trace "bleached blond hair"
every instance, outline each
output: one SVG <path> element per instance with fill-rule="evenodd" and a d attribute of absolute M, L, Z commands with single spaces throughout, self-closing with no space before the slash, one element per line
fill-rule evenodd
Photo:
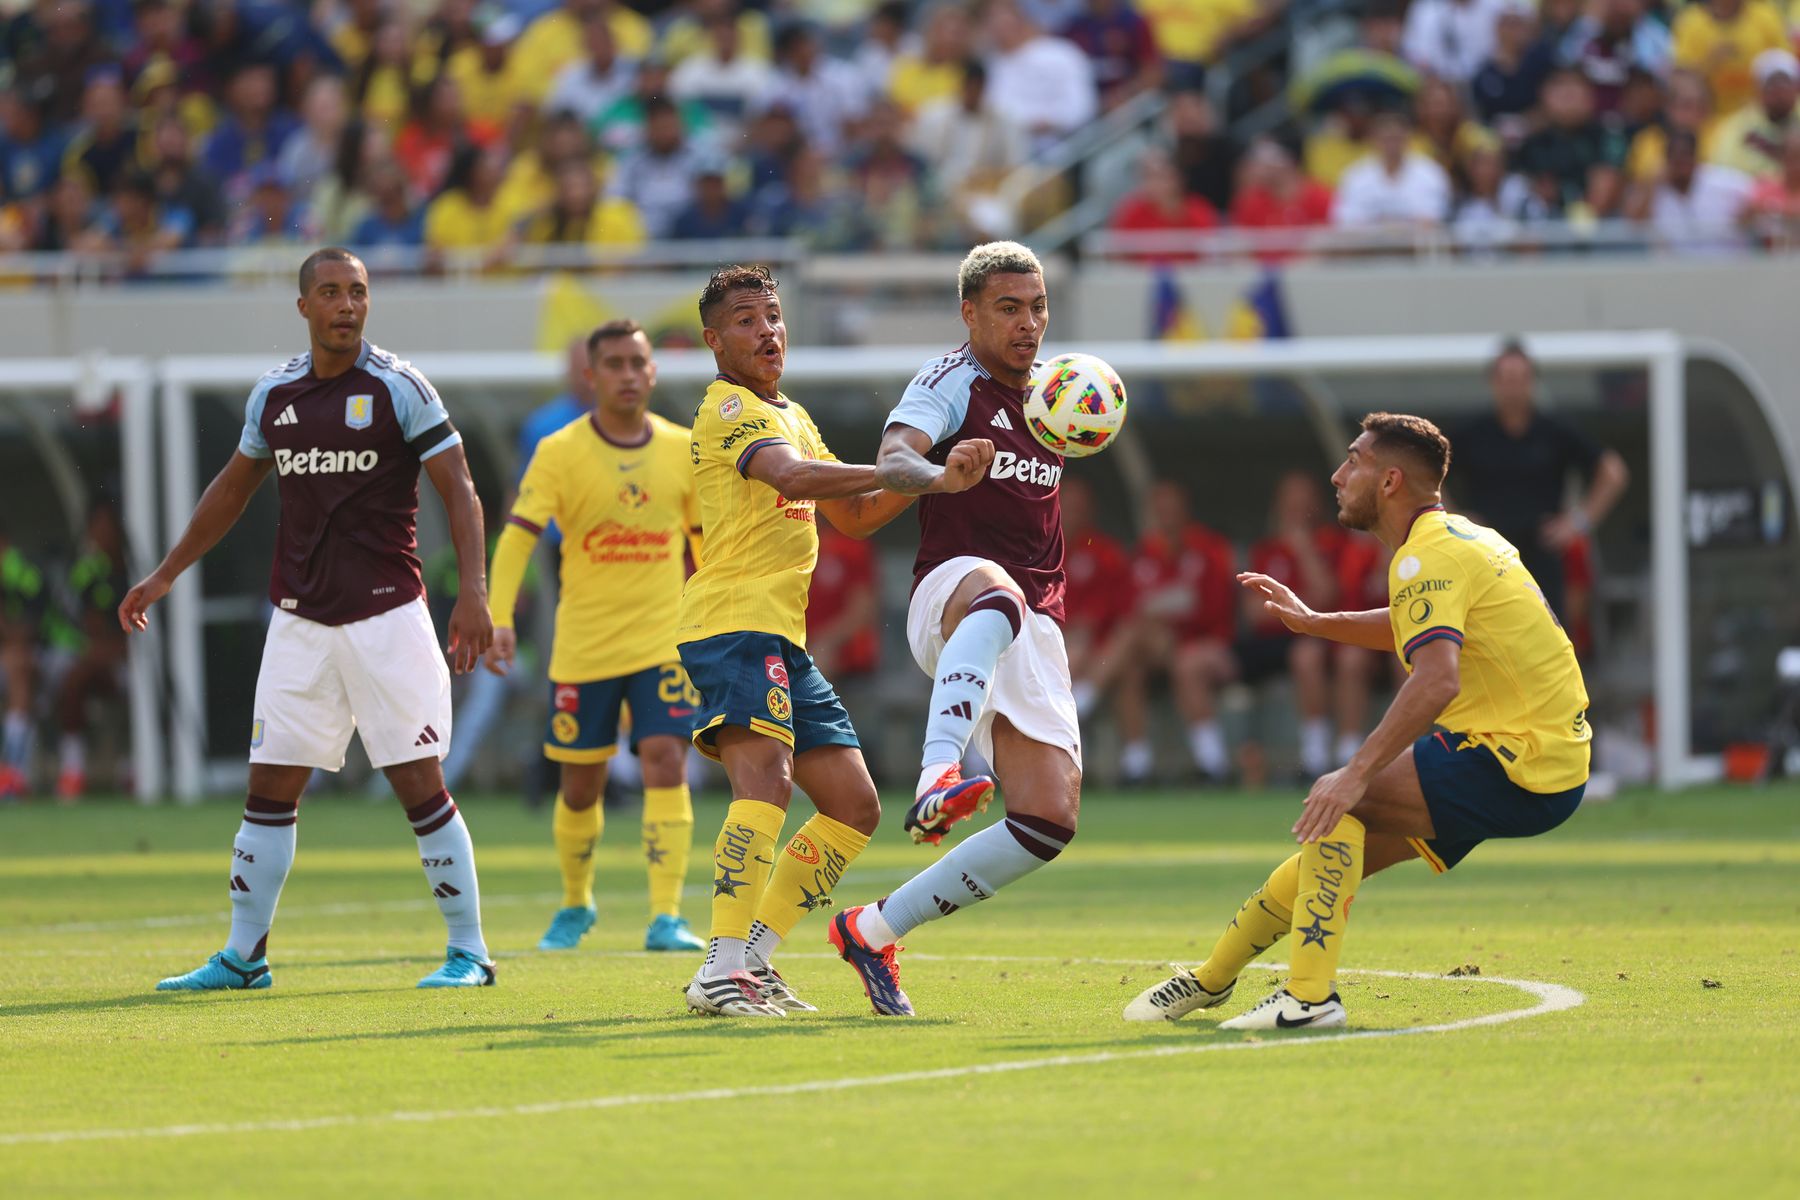
<path fill-rule="evenodd" d="M 998 274 L 1043 274 L 1042 264 L 1033 251 L 1019 243 L 1011 241 L 994 241 L 975 246 L 962 261 L 959 271 L 959 299 L 971 299 L 980 294 L 989 277 Z"/>

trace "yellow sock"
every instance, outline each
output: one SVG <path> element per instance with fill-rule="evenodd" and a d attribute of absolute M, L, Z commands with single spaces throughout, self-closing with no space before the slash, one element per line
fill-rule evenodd
<path fill-rule="evenodd" d="M 733 800 L 715 845 L 711 937 L 747 940 L 751 918 L 767 885 L 785 812 L 772 804 L 750 799 Z"/>
<path fill-rule="evenodd" d="M 1295 854 L 1276 868 L 1261 887 L 1248 898 L 1220 937 L 1205 963 L 1194 970 L 1197 978 L 1208 991 L 1218 992 L 1238 977 L 1247 964 L 1287 933 L 1291 924 L 1298 885 L 1301 855 Z"/>
<path fill-rule="evenodd" d="M 825 815 L 817 813 L 802 826 L 779 857 L 754 917 L 783 939 L 807 913 L 829 905 L 831 892 L 850 865 L 868 844 L 870 837 Z"/>
<path fill-rule="evenodd" d="M 560 790 L 556 798 L 553 821 L 553 835 L 563 881 L 563 907 L 593 907 L 594 850 L 603 830 L 604 818 L 602 803 L 598 800 L 586 810 L 569 809 Z"/>
<path fill-rule="evenodd" d="M 1346 815 L 1323 840 L 1304 846 L 1300 856 L 1299 890 L 1294 907 L 1293 931 L 1298 939 L 1291 949 L 1288 991 L 1302 1001 L 1315 1004 L 1329 998 L 1347 924 L 1349 906 L 1363 874 L 1365 830 L 1359 819 Z"/>
<path fill-rule="evenodd" d="M 683 785 L 661 788 L 646 787 L 644 796 L 642 842 L 648 877 L 650 916 L 679 916 L 680 897 L 688 866 L 694 825 L 689 787 Z"/>

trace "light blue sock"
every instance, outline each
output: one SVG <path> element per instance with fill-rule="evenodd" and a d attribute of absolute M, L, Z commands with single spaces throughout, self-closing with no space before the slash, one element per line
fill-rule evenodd
<path fill-rule="evenodd" d="M 991 898 L 998 890 L 1037 870 L 1056 857 L 1074 836 L 1074 831 L 1037 817 L 1010 817 L 968 837 L 932 865 L 880 902 L 879 913 L 896 939 L 926 922 L 948 915 L 965 906 Z"/>
<path fill-rule="evenodd" d="M 924 766 L 959 763 L 986 704 L 998 660 L 1017 636 L 1022 615 L 1015 597 L 1004 589 L 995 589 L 977 597 L 946 643 L 938 662 L 929 706 L 922 761 Z"/>

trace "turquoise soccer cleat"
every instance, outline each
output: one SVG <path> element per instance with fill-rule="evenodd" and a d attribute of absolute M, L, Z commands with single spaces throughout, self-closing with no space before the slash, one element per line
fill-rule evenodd
<path fill-rule="evenodd" d="M 495 963 L 485 961 L 463 950 L 450 948 L 443 966 L 419 981 L 417 987 L 424 988 L 481 987 L 494 985 L 496 981 Z"/>
<path fill-rule="evenodd" d="M 692 932 L 686 919 L 662 914 L 654 918 L 646 932 L 644 946 L 646 951 L 700 951 L 706 949 L 706 942 Z"/>
<path fill-rule="evenodd" d="M 537 945 L 538 950 L 565 950 L 575 948 L 583 937 L 596 923 L 597 917 L 595 908 L 584 906 L 562 908 L 554 915 L 548 929 Z"/>
<path fill-rule="evenodd" d="M 248 961 L 239 958 L 227 948 L 213 955 L 201 966 L 185 974 L 159 980 L 155 991 L 256 990 L 272 987 L 273 978 L 265 958 Z"/>

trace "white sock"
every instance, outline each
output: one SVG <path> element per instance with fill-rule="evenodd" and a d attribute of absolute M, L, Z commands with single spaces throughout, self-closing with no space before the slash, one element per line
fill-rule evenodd
<path fill-rule="evenodd" d="M 746 939 L 727 937 L 713 937 L 710 942 L 704 965 L 701 972 L 707 978 L 717 978 L 733 972 L 747 969 L 746 957 L 748 945 Z"/>
<path fill-rule="evenodd" d="M 924 795 L 926 791 L 933 787 L 943 775 L 947 771 L 956 764 L 952 762 L 927 763 L 922 770 L 915 788 L 915 799 Z"/>
<path fill-rule="evenodd" d="M 886 900 L 861 907 L 855 922 L 856 932 L 866 944 L 879 951 L 899 940 L 880 909 Z"/>
<path fill-rule="evenodd" d="M 1148 778 L 1152 773 L 1154 766 L 1154 756 L 1151 744 L 1147 741 L 1135 741 L 1126 744 L 1122 749 L 1120 758 L 1122 775 L 1128 780 L 1136 781 Z"/>
<path fill-rule="evenodd" d="M 783 940 L 782 936 L 760 921 L 753 921 L 749 933 L 749 937 L 746 944 L 746 964 L 753 967 L 767 967 L 772 960 L 772 956 Z"/>
<path fill-rule="evenodd" d="M 4 722 L 3 748 L 0 748 L 0 759 L 10 766 L 23 770 L 29 766 L 32 724 L 29 714 L 22 712 L 7 712 Z"/>
<path fill-rule="evenodd" d="M 1335 762 L 1339 766 L 1346 765 L 1355 755 L 1360 748 L 1363 738 L 1353 733 L 1342 733 L 1337 737 Z"/>
<path fill-rule="evenodd" d="M 1315 776 L 1322 775 L 1331 770 L 1331 724 L 1325 717 L 1314 717 L 1304 721 L 1301 728 L 1300 748 L 1301 764 L 1305 772 Z"/>
<path fill-rule="evenodd" d="M 1005 588 L 994 588 L 975 597 L 968 611 L 952 633 L 939 656 L 928 710 L 922 760 L 927 763 L 960 761 L 987 704 L 997 663 L 1019 633 L 1023 617 L 1017 597 Z"/>
<path fill-rule="evenodd" d="M 1038 869 L 1056 857 L 1074 836 L 1074 831 L 1037 817 L 1011 816 L 964 839 L 936 863 L 906 882 L 881 903 L 881 914 L 897 939 L 924 922 L 947 916 L 967 906 L 990 898 L 999 890 Z"/>
<path fill-rule="evenodd" d="M 231 927 L 225 947 L 240 959 L 249 963 L 266 956 L 266 943 L 281 892 L 294 860 L 297 836 L 297 806 L 251 796 L 247 800 L 242 822 L 234 840 L 229 892 L 232 906 Z"/>
<path fill-rule="evenodd" d="M 1078 717 L 1084 719 L 1091 714 L 1099 697 L 1099 692 L 1091 682 L 1082 681 L 1072 684 L 1072 694 Z"/>
<path fill-rule="evenodd" d="M 1229 773 L 1229 758 L 1222 730 L 1217 720 L 1204 720 L 1191 725 L 1189 732 L 1189 748 L 1195 762 L 1202 771 L 1215 776 L 1223 776 Z"/>
<path fill-rule="evenodd" d="M 472 841 L 467 826 L 448 791 L 442 791 L 424 803 L 405 811 L 417 838 L 421 861 L 430 887 L 447 925 L 448 946 L 475 955 L 486 962 L 488 955 L 481 928 L 479 890 Z"/>
<path fill-rule="evenodd" d="M 85 743 L 81 735 L 65 733 L 60 739 L 60 770 L 65 773 L 85 774 Z"/>

